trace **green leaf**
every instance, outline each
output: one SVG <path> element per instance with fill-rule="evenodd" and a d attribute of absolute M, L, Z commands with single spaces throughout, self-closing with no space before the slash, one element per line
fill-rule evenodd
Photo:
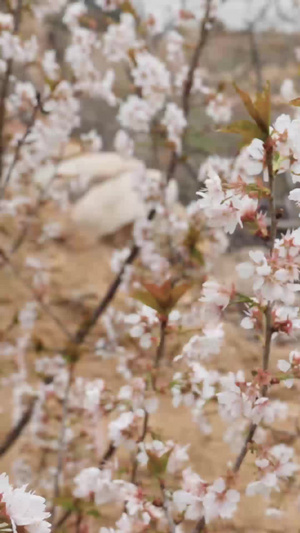
<path fill-rule="evenodd" d="M 257 93 L 255 101 L 253 102 L 248 93 L 242 90 L 235 84 L 234 85 L 235 88 L 240 97 L 243 102 L 246 109 L 257 125 L 258 127 L 265 136 L 269 136 L 270 116 L 271 111 L 270 92 L 270 87 L 269 82 L 261 93 Z"/>
<path fill-rule="evenodd" d="M 242 146 L 250 144 L 253 139 L 256 138 L 263 139 L 264 135 L 258 126 L 254 123 L 248 120 L 240 120 L 234 122 L 228 126 L 224 127 L 220 131 L 227 133 L 237 134 L 241 135 L 243 140 L 242 142 Z"/>
<path fill-rule="evenodd" d="M 145 291 L 141 290 L 135 290 L 132 295 L 134 299 L 135 299 L 148 306 L 160 313 L 162 312 L 162 310 L 159 305 L 156 299 L 149 293 Z"/>
<path fill-rule="evenodd" d="M 168 461 L 171 454 L 173 450 L 171 449 L 168 451 L 160 457 L 158 457 L 153 453 L 148 451 L 147 454 L 149 459 L 148 460 L 147 468 L 150 474 L 156 477 L 160 477 L 161 475 L 165 473 L 167 466 Z"/>
<path fill-rule="evenodd" d="M 204 257 L 202 252 L 200 251 L 195 247 L 193 247 L 192 251 L 191 249 L 191 254 L 194 259 L 202 266 L 204 266 L 205 262 Z"/>

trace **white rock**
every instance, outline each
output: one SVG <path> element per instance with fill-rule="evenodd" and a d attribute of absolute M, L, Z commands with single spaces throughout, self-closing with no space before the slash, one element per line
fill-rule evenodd
<path fill-rule="evenodd" d="M 140 217 L 145 216 L 146 212 L 146 208 L 139 198 L 133 187 L 134 185 L 134 172 L 126 172 L 117 177 L 113 178 L 91 188 L 74 206 L 72 210 L 71 216 L 74 222 L 84 229 L 98 237 L 112 234 L 124 226 L 133 222 Z"/>
<path fill-rule="evenodd" d="M 56 169 L 54 164 L 48 164 L 39 168 L 34 175 L 34 181 L 45 187 L 55 174 L 62 177 L 74 177 L 79 176 L 85 179 L 87 187 L 91 181 L 96 179 L 100 181 L 112 178 L 124 172 L 130 171 L 139 168 L 142 164 L 139 160 L 132 158 L 125 158 L 113 152 L 89 153 L 77 156 L 61 162 Z"/>

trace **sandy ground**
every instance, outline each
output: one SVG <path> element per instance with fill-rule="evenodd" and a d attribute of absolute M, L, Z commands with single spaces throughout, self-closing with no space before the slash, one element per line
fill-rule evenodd
<path fill-rule="evenodd" d="M 2 265 L 0 271 L 0 333 L 3 341 L 13 338 L 14 330 L 7 330 L 18 310 L 22 307 L 22 303 L 32 299 L 28 275 L 22 271 L 22 265 L 26 256 L 30 255 L 44 259 L 51 265 L 51 298 L 48 303 L 53 314 L 58 317 L 70 331 L 74 331 L 75 327 L 94 307 L 112 277 L 109 266 L 112 246 L 104 242 L 94 244 L 72 227 L 67 219 L 62 219 L 65 229 L 66 239 L 62 242 L 57 241 L 46 245 L 37 244 L 35 226 L 30 230 L 28 242 L 12 257 L 14 268 L 21 271 L 22 280 L 6 266 Z M 211 480 L 225 473 L 227 463 L 235 457 L 222 439 L 224 427 L 216 413 L 212 412 L 210 419 L 214 430 L 210 437 L 203 436 L 197 429 L 192 421 L 189 411 L 185 408 L 174 409 L 168 396 L 162 396 L 159 411 L 151 420 L 151 426 L 167 438 L 172 438 L 182 443 L 191 443 L 190 454 L 192 465 L 202 477 Z M 287 496 L 283 507 L 286 512 L 283 520 L 265 518 L 264 513 L 264 503 L 262 499 L 243 499 L 234 522 L 215 523 L 210 527 L 211 531 L 269 532 L 286 530 L 291 533 L 299 531 L 299 513 Z M 227 317 L 226 326 L 226 342 L 214 366 L 221 371 L 236 370 L 242 367 L 247 371 L 260 365 L 261 349 L 259 341 L 239 328 L 240 314 L 231 312 Z M 114 362 L 104 362 L 93 354 L 92 347 L 100 332 L 98 325 L 88 339 L 83 352 L 83 359 L 78 366 L 77 371 L 80 375 L 104 378 L 113 387 L 117 387 L 121 380 L 114 377 Z M 54 320 L 41 310 L 35 332 L 36 340 L 42 340 L 45 346 L 57 350 L 65 344 L 65 338 Z M 290 404 L 292 417 L 279 425 L 277 429 L 287 431 L 284 435 L 285 442 L 293 442 L 300 461 L 300 442 L 292 437 L 295 430 L 295 421 L 299 413 L 297 398 L 298 394 L 279 387 L 275 395 Z M 234 275 L 234 265 L 247 256 L 247 250 L 240 250 L 224 257 L 214 273 L 227 283 L 231 283 Z M 10 419 L 12 400 L 6 388 L 0 391 L 1 407 L 1 418 L 0 439 L 3 439 L 11 423 Z M 10 471 L 13 460 L 18 457 L 23 444 L 22 437 L 18 442 L 0 462 L 0 471 Z M 295 342 L 274 345 L 271 366 L 275 367 L 278 358 L 286 357 L 290 350 L 296 346 Z M 244 488 L 253 468 L 253 458 L 249 455 L 240 474 L 240 485 Z M 168 353 L 162 369 L 162 378 L 170 376 Z M 2 231 L 2 245 L 6 247 L 10 237 Z M 3 358 L 1 373 L 5 375 L 6 362 Z M 46 214 L 51 218 L 55 213 Z"/>

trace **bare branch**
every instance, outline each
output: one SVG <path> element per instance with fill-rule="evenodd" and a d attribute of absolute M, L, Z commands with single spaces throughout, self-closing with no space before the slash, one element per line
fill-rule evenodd
<path fill-rule="evenodd" d="M 273 148 L 272 144 L 268 145 L 268 140 L 265 144 L 266 161 L 267 163 L 270 195 L 269 204 L 269 213 L 271 221 L 270 230 L 270 255 L 273 252 L 277 229 L 276 209 L 275 198 L 275 178 L 273 168 Z M 265 338 L 262 361 L 263 370 L 267 371 L 269 366 L 269 362 L 271 350 L 272 326 L 272 306 L 269 302 L 265 314 L 266 323 L 265 328 Z M 249 447 L 252 441 L 258 425 L 252 423 L 249 428 L 245 441 L 233 467 L 233 472 L 237 474 L 247 454 Z M 202 517 L 197 523 L 192 533 L 199 533 L 203 531 L 205 527 L 205 519 Z M 262 396 L 266 396 L 268 390 L 268 386 L 264 385 L 261 390 Z"/>
<path fill-rule="evenodd" d="M 250 25 L 248 31 L 251 58 L 256 77 L 256 87 L 257 91 L 261 91 L 263 87 L 262 67 L 261 58 L 256 35 L 253 25 Z"/>
<path fill-rule="evenodd" d="M 0 457 L 4 455 L 13 445 L 19 438 L 30 421 L 32 416 L 37 398 L 33 398 L 30 403 L 28 407 L 18 422 L 7 435 L 4 440 L 2 444 L 0 444 Z"/>
<path fill-rule="evenodd" d="M 156 354 L 155 363 L 154 365 L 156 369 L 157 368 L 159 367 L 162 357 L 163 359 L 165 347 L 166 333 L 166 329 L 168 324 L 168 320 L 161 320 L 160 329 L 160 338 L 159 343 Z"/>
<path fill-rule="evenodd" d="M 3 158 L 5 146 L 4 145 L 4 129 L 6 114 L 6 100 L 8 92 L 10 79 L 11 75 L 13 71 L 13 59 L 9 59 L 7 62 L 1 89 L 0 96 L 0 182 L 2 181 L 3 167 Z M 23 4 L 23 0 L 18 0 L 16 8 L 14 12 L 14 33 L 17 33 L 19 29 L 21 21 L 21 17 Z"/>
<path fill-rule="evenodd" d="M 61 427 L 59 440 L 58 445 L 58 454 L 56 471 L 54 479 L 53 494 L 53 505 L 51 515 L 51 522 L 53 526 L 55 519 L 56 509 L 55 500 L 59 497 L 60 493 L 60 484 L 63 471 L 65 452 L 65 438 L 67 426 L 68 408 L 69 397 L 73 378 L 74 363 L 70 363 L 68 371 L 68 377 L 65 389 L 63 401 L 63 407 Z"/>
<path fill-rule="evenodd" d="M 117 449 L 112 443 L 110 443 L 100 462 L 99 467 L 101 469 L 104 467 L 107 462 L 115 453 Z"/>
<path fill-rule="evenodd" d="M 172 533 L 176 533 L 176 527 L 173 519 L 172 516 L 170 508 L 170 503 L 167 495 L 166 492 L 164 484 L 162 480 L 160 480 L 160 487 L 162 495 L 163 503 L 163 508 L 168 522 L 169 528 L 169 532 Z"/>
<path fill-rule="evenodd" d="M 149 414 L 145 409 L 144 413 L 144 417 L 143 428 L 142 434 L 138 442 L 139 443 L 140 443 L 144 442 L 148 429 L 149 418 Z M 136 477 L 138 465 L 137 457 L 135 456 L 133 463 L 133 466 L 131 478 L 131 482 L 134 483 L 136 482 Z"/>
<path fill-rule="evenodd" d="M 72 514 L 73 511 L 69 509 L 70 510 L 65 511 L 65 512 L 53 527 L 52 530 L 53 531 L 54 531 L 60 528 Z"/>
<path fill-rule="evenodd" d="M 17 162 L 19 158 L 21 150 L 27 139 L 36 120 L 38 112 L 41 108 L 41 105 L 39 93 L 37 93 L 36 98 L 37 98 L 37 102 L 33 109 L 32 116 L 21 139 L 18 142 L 14 155 L 13 159 L 1 186 L 0 191 L 0 197 L 3 197 L 6 189 L 8 185 Z"/>

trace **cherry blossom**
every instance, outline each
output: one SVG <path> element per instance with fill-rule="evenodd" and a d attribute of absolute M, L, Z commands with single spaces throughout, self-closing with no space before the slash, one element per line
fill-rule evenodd
<path fill-rule="evenodd" d="M 295 297 L 295 292 L 299 290 L 299 284 L 295 283 L 299 276 L 298 266 L 292 259 L 288 267 L 282 265 L 280 259 L 274 254 L 273 258 L 266 257 L 262 251 L 250 251 L 249 256 L 252 262 L 242 263 L 236 267 L 240 278 L 247 279 L 252 276 L 254 277 L 253 290 L 259 295 L 269 301 L 280 300 L 287 304 L 293 304 Z M 278 241 L 275 245 L 276 248 L 282 244 Z"/>
<path fill-rule="evenodd" d="M 122 13 L 119 24 L 110 24 L 104 36 L 104 43 L 103 51 L 108 60 L 112 62 L 117 62 L 128 59 L 128 52 L 136 48 L 138 45 L 136 38 L 135 25 L 134 17 L 129 13 Z"/>
<path fill-rule="evenodd" d="M 240 499 L 240 495 L 239 492 L 233 489 L 228 489 L 225 482 L 223 478 L 219 478 L 209 487 L 207 493 L 203 500 L 204 514 L 207 524 L 213 519 L 219 517 L 228 519 L 232 517 L 235 512 L 237 508 L 237 505 Z"/>
<path fill-rule="evenodd" d="M 283 382 L 287 388 L 291 388 L 294 384 L 294 375 L 298 376 L 300 360 L 300 353 L 296 350 L 290 352 L 288 361 L 282 359 L 278 361 L 277 366 L 280 371 L 287 375 Z"/>
<path fill-rule="evenodd" d="M 280 480 L 292 477 L 299 468 L 296 464 L 292 462 L 294 450 L 284 444 L 279 444 L 271 448 L 268 456 L 256 459 L 256 464 L 259 470 L 260 478 L 258 481 L 251 482 L 247 487 L 246 492 L 248 496 L 252 496 L 256 494 L 261 494 L 268 497 L 272 490 L 278 491 L 280 490 L 279 485 Z"/>
<path fill-rule="evenodd" d="M 141 89 L 142 95 L 146 102 L 150 105 L 154 112 L 161 109 L 170 90 L 170 75 L 164 63 L 148 52 L 138 52 L 135 57 L 135 61 L 136 65 L 131 72 L 136 86 Z"/>
<path fill-rule="evenodd" d="M 5 507 L 5 512 L 11 523 L 13 531 L 17 531 L 17 526 L 23 526 L 30 533 L 44 533 L 50 530 L 50 523 L 45 520 L 50 517 L 50 513 L 46 512 L 46 502 L 44 498 L 31 492 L 26 492 L 26 487 L 23 487 L 14 489 L 10 484 L 6 474 L 1 474 L 0 479 L 0 484 L 1 500 Z"/>
<path fill-rule="evenodd" d="M 130 129 L 136 132 L 148 132 L 153 114 L 153 110 L 147 101 L 135 95 L 130 95 L 126 101 L 122 103 L 119 110 L 118 119 L 122 127 Z"/>

